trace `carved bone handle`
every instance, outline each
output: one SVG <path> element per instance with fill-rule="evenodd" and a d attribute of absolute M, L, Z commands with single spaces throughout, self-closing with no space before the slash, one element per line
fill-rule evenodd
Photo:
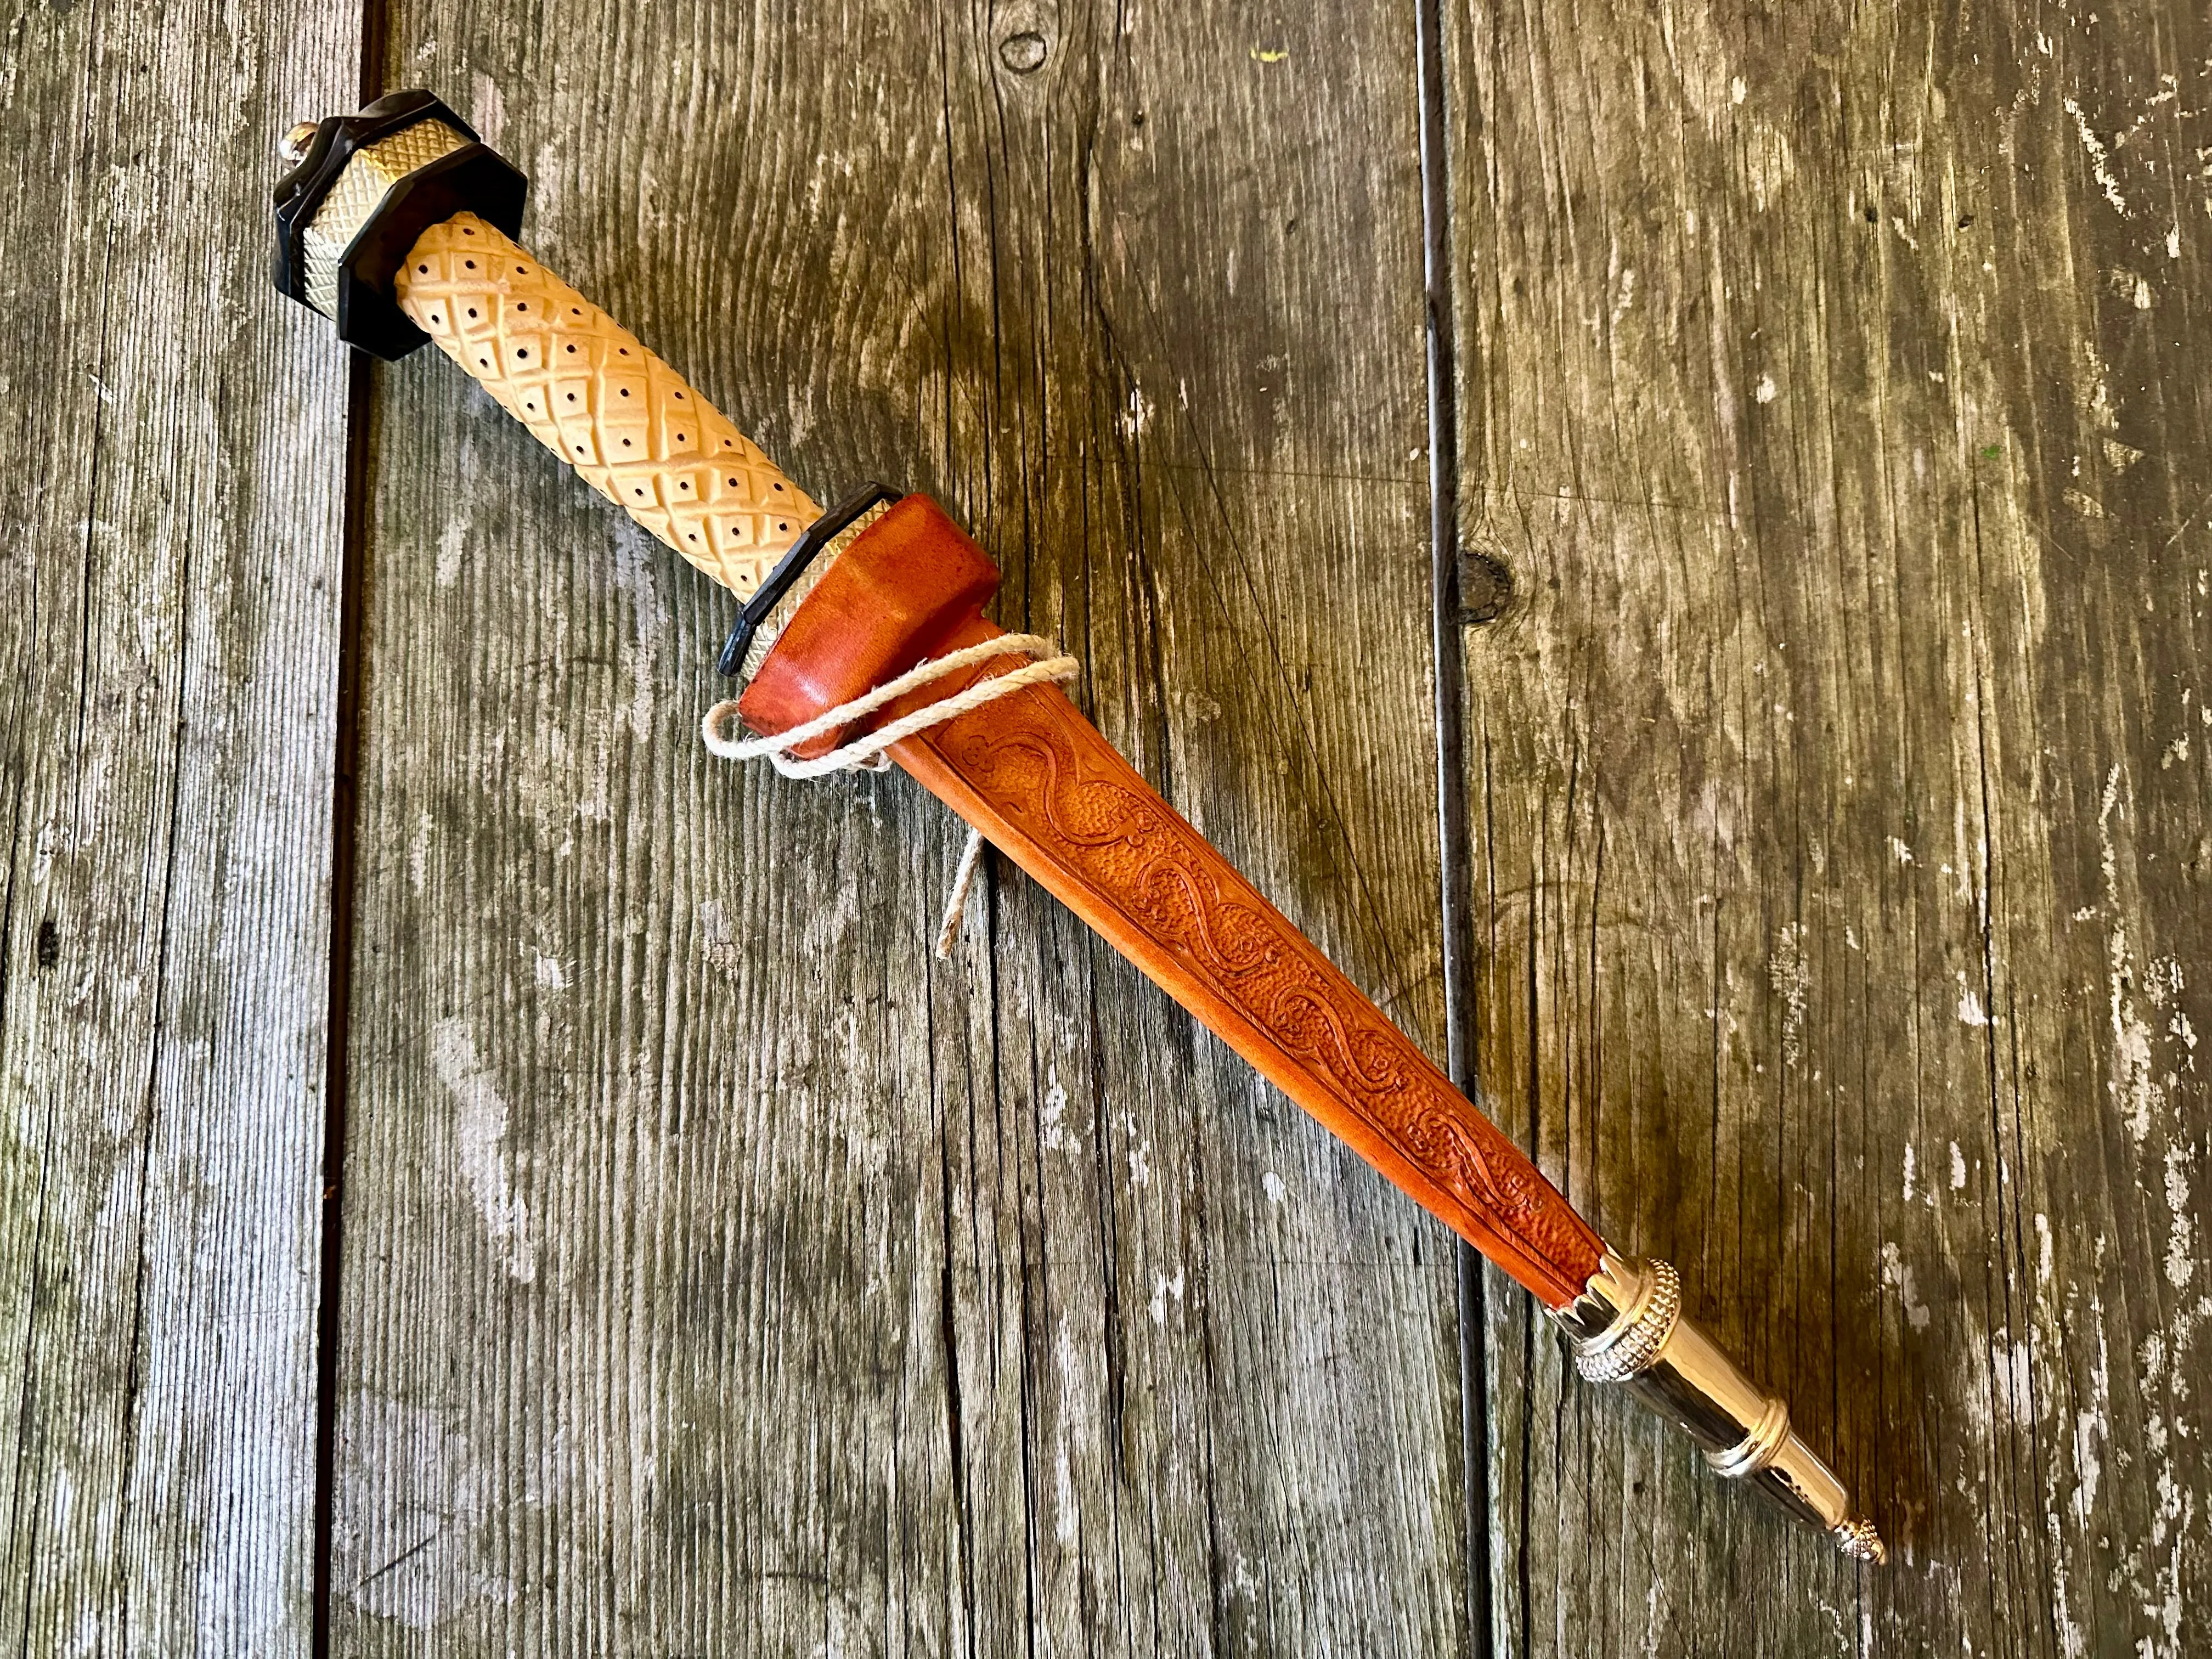
<path fill-rule="evenodd" d="M 742 598 L 749 598 L 820 509 L 676 371 L 515 241 L 526 180 L 481 143 L 462 118 L 427 92 L 408 91 L 384 97 L 358 113 L 295 127 L 283 148 L 295 165 L 277 188 L 276 281 L 279 289 L 333 321 L 342 339 L 394 359 L 432 339 L 557 456 L 674 550 Z"/>
<path fill-rule="evenodd" d="M 395 279 L 399 309 L 538 439 L 599 491 L 690 562 L 744 599 L 820 510 L 763 452 L 660 358 L 502 232 L 471 212 L 434 224 L 415 242 Z"/>

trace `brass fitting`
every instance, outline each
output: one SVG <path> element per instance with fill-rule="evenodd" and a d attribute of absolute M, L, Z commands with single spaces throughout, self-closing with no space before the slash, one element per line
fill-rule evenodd
<path fill-rule="evenodd" d="M 1680 1284 L 1674 1268 L 1662 1261 L 1620 1256 L 1608 1249 L 1578 1298 L 1551 1314 L 1570 1336 L 1578 1373 L 1588 1381 L 1616 1383 L 1697 1442 L 1711 1468 L 1725 1478 L 1746 1480 L 1795 1518 L 1826 1531 L 1846 1557 L 1877 1565 L 1886 1559 L 1886 1550 L 1872 1522 L 1853 1515 L 1850 1495 L 1838 1477 L 1790 1428 L 1787 1404 L 1755 1386 L 1703 1331 L 1680 1315 Z"/>

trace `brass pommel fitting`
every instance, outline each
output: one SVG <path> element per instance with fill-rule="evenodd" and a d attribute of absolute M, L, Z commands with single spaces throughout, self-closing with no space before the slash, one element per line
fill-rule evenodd
<path fill-rule="evenodd" d="M 1693 1323 L 1681 1316 L 1680 1279 L 1666 1261 L 1621 1256 L 1608 1249 L 1579 1297 L 1552 1314 L 1570 1336 L 1578 1373 L 1588 1381 L 1617 1383 L 1697 1442 L 1711 1468 L 1724 1477 L 1746 1480 L 1796 1518 L 1826 1531 L 1841 1551 L 1855 1560 L 1880 1564 L 1886 1550 L 1872 1522 L 1854 1516 L 1849 1493 L 1835 1474 L 1791 1431 L 1786 1402 L 1761 1390 Z"/>
<path fill-rule="evenodd" d="M 355 114 L 297 125 L 285 137 L 279 153 L 294 165 L 276 187 L 274 280 L 278 289 L 333 321 L 340 338 L 390 361 L 403 357 L 430 340 L 398 304 L 394 283 L 399 267 L 423 231 L 462 212 L 472 212 L 511 236 L 518 234 L 528 184 L 525 176 L 486 146 L 460 117 L 427 91 L 392 94 Z"/>

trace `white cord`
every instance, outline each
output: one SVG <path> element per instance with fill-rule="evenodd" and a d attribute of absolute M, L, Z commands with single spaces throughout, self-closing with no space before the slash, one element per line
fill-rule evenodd
<path fill-rule="evenodd" d="M 969 827 L 933 948 L 935 957 L 948 960 L 964 914 L 965 902 L 986 842 L 981 830 Z"/>
<path fill-rule="evenodd" d="M 1081 672 L 1076 659 L 1059 653 L 1055 641 L 1036 635 L 1006 635 L 932 659 L 860 696 L 775 736 L 738 739 L 731 732 L 739 717 L 738 700 L 726 700 L 708 711 L 701 732 L 708 750 L 721 758 L 744 760 L 765 757 L 785 776 L 806 779 L 857 769 L 882 770 L 890 764 L 885 750 L 899 741 L 1031 685 L 1072 681 Z M 983 662 L 1012 654 L 1028 655 L 1031 662 L 983 679 L 938 702 L 912 712 L 816 759 L 793 760 L 787 751 L 881 708 L 915 690 Z M 938 958 L 949 957 L 984 841 L 981 831 L 970 828 L 934 948 Z"/>

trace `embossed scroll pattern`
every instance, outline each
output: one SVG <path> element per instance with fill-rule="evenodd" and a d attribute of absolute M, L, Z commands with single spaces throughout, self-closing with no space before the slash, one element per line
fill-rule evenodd
<path fill-rule="evenodd" d="M 1141 779 L 1055 689 L 1015 695 L 925 735 L 923 741 L 1010 827 L 1231 1006 L 1332 1097 L 1457 1205 L 1417 1196 L 1549 1301 L 1571 1298 L 1596 1267 L 1601 1245 L 1595 1234 L 1543 1176 L 1367 999 Z M 1000 843 L 1026 866 L 1021 847 Z"/>

